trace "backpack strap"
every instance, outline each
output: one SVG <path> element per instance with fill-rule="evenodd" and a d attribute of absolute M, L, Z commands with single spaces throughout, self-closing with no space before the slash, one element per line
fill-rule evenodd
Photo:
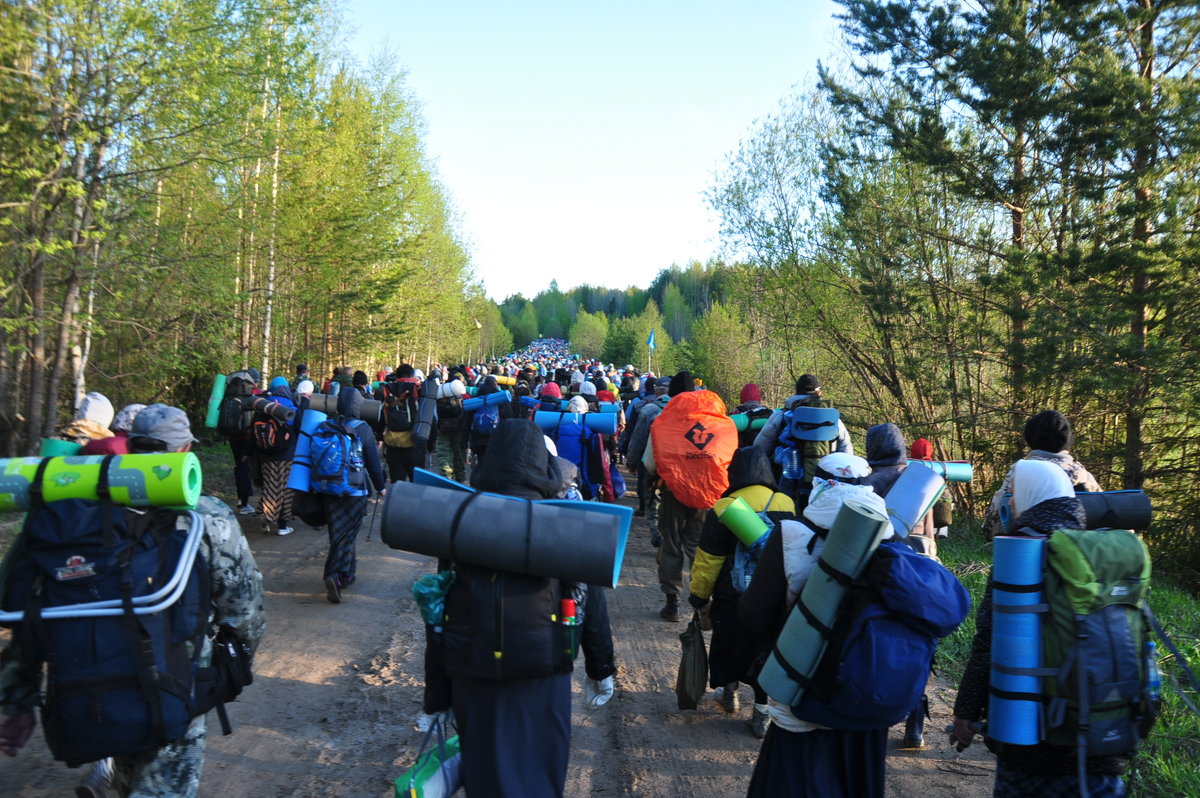
<path fill-rule="evenodd" d="M 457 561 L 456 545 L 457 536 L 461 520 L 466 510 L 482 493 L 475 491 L 459 507 L 451 521 L 449 540 L 450 544 L 450 559 L 453 563 Z"/>

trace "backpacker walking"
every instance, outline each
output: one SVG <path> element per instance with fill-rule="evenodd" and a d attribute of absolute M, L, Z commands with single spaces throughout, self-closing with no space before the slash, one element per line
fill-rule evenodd
<path fill-rule="evenodd" d="M 201 592 L 208 595 L 208 606 L 201 606 L 206 629 L 222 628 L 242 650 L 252 657 L 262 635 L 264 620 L 262 579 L 237 520 L 228 506 L 211 496 L 201 496 L 195 510 L 204 521 L 199 553 L 206 583 Z M 99 798 L 113 794 L 141 798 L 195 798 L 202 772 L 206 735 L 206 715 L 198 713 L 185 727 L 180 737 L 135 753 L 122 752 L 97 763 L 75 792 L 80 796 Z M 21 638 L 19 627 L 13 641 L 0 655 L 0 749 L 11 756 L 26 744 L 35 726 L 34 708 L 43 700 L 43 718 L 56 716 L 57 693 L 40 696 L 42 664 L 30 662 L 18 642 Z M 186 452 L 193 442 L 187 417 L 180 409 L 157 404 L 145 408 L 135 419 L 128 443 L 132 451 Z M 196 666 L 207 667 L 212 661 L 213 644 L 208 634 L 201 634 L 198 651 L 187 644 Z M 132 711 L 115 715 L 149 726 L 148 714 L 138 710 L 148 706 L 136 692 L 124 689 L 123 694 L 133 693 Z M 51 683 L 74 678 L 64 670 L 73 666 L 77 657 L 54 657 Z M 77 719 L 69 728 L 58 728 L 47 735 L 69 732 L 74 741 L 85 740 L 91 725 Z M 101 750 L 115 735 L 98 729 L 90 744 Z M 3 594 L 9 594 L 13 578 L 11 573 Z M 16 544 L 9 551 L 10 558 L 23 547 Z M 126 721 L 117 730 L 129 732 Z M 110 719 L 104 729 L 115 728 Z M 49 502 L 47 508 L 61 502 Z"/>

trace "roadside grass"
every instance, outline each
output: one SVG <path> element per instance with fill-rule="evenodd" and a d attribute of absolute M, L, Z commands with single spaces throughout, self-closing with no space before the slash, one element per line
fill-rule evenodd
<path fill-rule="evenodd" d="M 1189 709 L 1179 695 L 1181 689 L 1194 705 L 1200 705 L 1200 697 L 1187 681 L 1182 669 L 1163 644 L 1159 642 L 1159 662 L 1163 675 L 1163 707 L 1159 718 L 1126 776 L 1130 798 L 1182 798 L 1200 796 L 1200 718 Z M 954 685 L 961 679 L 975 631 L 974 611 L 982 598 L 992 561 L 992 551 L 977 524 L 963 523 L 952 527 L 950 539 L 939 541 L 939 556 L 947 567 L 958 576 L 971 595 L 972 613 L 955 633 L 940 643 L 935 664 L 937 672 Z M 1164 580 L 1153 581 L 1149 599 L 1151 608 L 1193 671 L 1200 667 L 1200 599 Z"/>

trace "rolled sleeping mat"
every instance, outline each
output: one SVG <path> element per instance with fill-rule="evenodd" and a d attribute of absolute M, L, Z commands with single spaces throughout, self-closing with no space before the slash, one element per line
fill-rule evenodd
<path fill-rule="evenodd" d="M 610 413 L 599 413 L 569 414 L 550 411 L 536 411 L 533 419 L 543 431 L 550 431 L 559 425 L 560 421 L 564 415 L 582 415 L 586 427 L 599 434 L 616 435 L 618 416 Z"/>
<path fill-rule="evenodd" d="M 748 430 L 758 430 L 765 426 L 770 417 L 769 415 L 756 417 L 752 418 L 748 413 L 737 413 L 730 416 L 734 423 L 735 428 L 739 433 Z"/>
<path fill-rule="evenodd" d="M 467 387 L 467 394 L 472 397 L 476 396 L 478 392 L 478 387 L 473 385 Z"/>
<path fill-rule="evenodd" d="M 819 566 L 812 569 L 759 675 L 759 683 L 771 697 L 789 706 L 798 704 L 804 689 L 798 677 L 806 679 L 813 675 L 828 643 L 827 638 L 804 615 L 802 604 L 822 624 L 832 628 L 847 589 Z M 875 508 L 854 500 L 848 500 L 839 511 L 819 556 L 820 561 L 832 569 L 853 579 L 860 575 L 889 528 L 888 518 Z"/>
<path fill-rule="evenodd" d="M 61 457 L 78 455 L 79 452 L 84 446 L 74 441 L 57 438 L 42 438 L 38 452 L 38 458 L 55 457 Z"/>
<path fill-rule="evenodd" d="M 292 465 L 286 487 L 303 492 L 309 491 L 311 487 L 311 463 L 310 456 L 311 436 L 318 426 L 329 418 L 326 413 L 314 409 L 310 406 L 304 410 L 301 418 L 300 433 L 297 439 L 293 455 Z"/>
<path fill-rule="evenodd" d="M 943 493 L 946 483 L 944 479 L 932 469 L 906 467 L 893 484 L 884 498 L 892 525 L 897 535 L 907 537 L 915 526 L 923 519 Z"/>
<path fill-rule="evenodd" d="M 439 383 L 435 378 L 427 378 L 424 384 L 418 404 L 418 416 L 412 431 L 414 440 L 423 441 L 429 441 L 437 417 L 436 412 L 436 406 Z"/>
<path fill-rule="evenodd" d="M 618 413 L 620 410 L 620 404 L 615 402 L 599 402 L 599 412 L 604 413 Z"/>
<path fill-rule="evenodd" d="M 385 383 L 384 381 L 376 380 L 371 383 L 370 388 L 372 392 L 379 390 Z"/>
<path fill-rule="evenodd" d="M 111 500 L 117 505 L 135 507 L 194 507 L 201 495 L 202 473 L 200 461 L 193 452 L 115 455 L 111 458 L 107 470 Z M 43 500 L 47 502 L 65 499 L 98 499 L 97 489 L 105 456 L 48 457 L 42 481 Z M 0 459 L 0 511 L 25 510 L 29 508 L 29 489 L 44 458 L 22 458 Z"/>
<path fill-rule="evenodd" d="M 751 547 L 770 531 L 771 527 L 758 515 L 743 497 L 737 497 L 726 497 L 717 501 L 713 509 L 720 523 L 732 532 L 744 546 Z"/>
<path fill-rule="evenodd" d="M 1031 672 L 1042 666 L 1042 619 L 1045 613 L 1042 590 L 1045 549 L 1045 538 L 997 536 L 994 540 L 992 660 L 988 704 L 988 736 L 1009 744 L 1029 745 L 1038 744 L 1042 704 L 1041 677 Z"/>
<path fill-rule="evenodd" d="M 1149 498 L 1142 489 L 1098 492 L 1076 492 L 1076 496 L 1083 505 L 1087 519 L 1087 529 L 1111 528 L 1122 529 L 1145 530 L 1150 526 L 1152 518 L 1152 506 Z"/>
<path fill-rule="evenodd" d="M 205 427 L 212 429 L 217 427 L 221 402 L 224 397 L 227 384 L 227 375 L 217 374 L 214 378 L 213 386 L 210 395 L 205 420 Z"/>
<path fill-rule="evenodd" d="M 908 465 L 920 464 L 935 471 L 948 482 L 970 482 L 973 478 L 973 465 L 966 461 L 940 461 L 909 459 Z"/>
<path fill-rule="evenodd" d="M 797 406 L 790 411 L 792 415 L 789 424 L 791 436 L 799 440 L 816 441 L 829 441 L 838 438 L 840 414 L 837 408 Z"/>
<path fill-rule="evenodd" d="M 309 407 L 332 417 L 339 415 L 337 414 L 338 395 L 314 394 L 309 398 Z M 360 406 L 360 418 L 365 421 L 376 422 L 382 417 L 383 404 L 380 400 L 364 399 Z"/>
<path fill-rule="evenodd" d="M 464 411 L 474 411 L 486 405 L 490 405 L 506 403 L 511 403 L 512 399 L 511 391 L 505 390 L 481 396 L 473 396 L 469 399 L 463 401 L 462 405 Z"/>
<path fill-rule="evenodd" d="M 413 482 L 397 482 L 390 485 L 384 505 L 381 539 L 392 548 L 430 556 L 447 558 L 486 568 L 612 587 L 617 586 L 633 509 L 610 504 L 564 500 L 534 501 L 473 491 L 455 483 L 445 488 L 424 478 Z M 438 508 L 436 512 L 412 513 L 414 507 Z"/>
<path fill-rule="evenodd" d="M 498 385 L 511 386 L 515 386 L 517 381 L 515 377 L 500 375 L 491 375 L 494 376 Z"/>
<path fill-rule="evenodd" d="M 251 409 L 269 416 L 285 423 L 290 423 L 295 419 L 296 408 L 288 407 L 272 400 L 268 397 L 254 396 L 243 400 L 243 407 L 247 406 Z"/>
<path fill-rule="evenodd" d="M 518 398 L 519 404 L 524 407 L 530 409 L 535 409 L 541 407 L 541 400 L 533 396 L 525 395 Z"/>

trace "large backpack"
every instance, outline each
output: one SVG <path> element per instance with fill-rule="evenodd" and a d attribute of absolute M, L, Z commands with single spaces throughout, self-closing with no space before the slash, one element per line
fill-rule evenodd
<path fill-rule="evenodd" d="M 822 457 L 835 451 L 839 427 L 840 414 L 825 400 L 812 399 L 794 406 L 783 413 L 783 426 L 773 458 L 776 463 L 783 465 L 792 450 L 798 452 L 802 475 L 798 480 L 802 485 L 810 486 L 817 469 L 817 464 Z"/>
<path fill-rule="evenodd" d="M 823 632 L 829 644 L 811 679 L 801 679 L 805 689 L 792 711 L 800 719 L 839 730 L 865 730 L 885 728 L 905 719 L 923 697 L 938 639 L 953 633 L 969 612 L 969 595 L 955 576 L 937 561 L 916 553 L 902 541 L 888 541 L 880 544 L 862 576 L 849 585 L 833 626 Z M 806 612 L 811 624 L 816 617 Z"/>
<path fill-rule="evenodd" d="M 1149 634 L 1143 608 L 1150 575 L 1150 557 L 1143 541 L 1127 529 L 1075 530 L 1056 530 L 1047 542 L 1044 593 L 1042 630 L 1042 667 L 1030 670 L 1029 675 L 1041 676 L 1043 695 L 1031 697 L 1043 701 L 1042 739 L 1048 743 L 1076 748 L 1081 765 L 1088 756 L 1125 755 L 1133 753 L 1156 719 L 1159 705 L 1150 688 L 1152 658 L 1147 656 Z"/>
<path fill-rule="evenodd" d="M 395 432 L 406 432 L 412 430 L 418 418 L 418 403 L 420 386 L 415 383 L 393 381 L 384 385 L 386 409 L 385 414 L 386 429 Z"/>
<path fill-rule="evenodd" d="M 484 405 L 475 410 L 471 422 L 471 431 L 473 435 L 489 437 L 499 423 L 500 417 L 498 404 L 485 403 Z"/>
<path fill-rule="evenodd" d="M 53 757 L 73 766 L 103 758 L 147 752 L 184 737 L 192 717 L 206 707 L 196 706 L 196 665 L 188 650 L 200 653 L 211 609 L 207 563 L 199 551 L 205 523 L 199 514 L 156 509 L 146 511 L 118 508 L 106 500 L 66 499 L 43 504 L 35 502 L 14 545 L 4 600 L 5 611 L 25 613 L 13 627 L 25 666 L 36 674 L 47 665 L 46 691 L 42 707 L 43 730 Z M 88 617 L 78 617 L 81 603 L 88 605 Z"/>
<path fill-rule="evenodd" d="M 593 431 L 586 426 L 583 415 L 562 413 L 558 423 L 550 432 L 549 436 L 555 443 L 558 455 L 575 464 L 579 469 L 579 486 L 585 500 L 589 500 L 594 497 L 596 483 L 602 481 L 593 475 L 594 465 L 591 461 Z"/>
<path fill-rule="evenodd" d="M 438 428 L 440 432 L 447 433 L 458 432 L 461 428 L 464 411 L 462 405 L 462 397 L 455 395 L 437 399 L 437 406 Z"/>
<path fill-rule="evenodd" d="M 287 452 L 293 441 L 295 430 L 292 425 L 264 413 L 256 413 L 251 428 L 252 438 L 257 449 L 267 455 L 279 455 Z"/>
<path fill-rule="evenodd" d="M 245 372 L 237 372 L 229 376 L 225 393 L 218 410 L 217 430 L 220 434 L 232 437 L 241 437 L 250 432 L 255 416 L 254 412 L 243 399 L 247 399 L 253 395 L 254 383 Z"/>
<path fill-rule="evenodd" d="M 340 418 L 323 421 L 313 432 L 310 443 L 311 487 L 314 492 L 334 496 L 355 496 L 366 495 L 366 475 L 362 443 L 358 436 L 352 430 L 364 422 L 357 419 L 346 420 Z"/>

